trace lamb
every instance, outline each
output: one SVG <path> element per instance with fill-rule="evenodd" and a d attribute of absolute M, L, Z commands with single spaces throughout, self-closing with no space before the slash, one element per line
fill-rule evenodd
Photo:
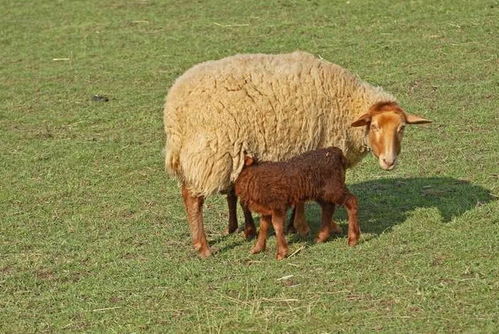
<path fill-rule="evenodd" d="M 347 167 L 352 167 L 364 157 L 371 147 L 382 168 L 388 170 L 394 168 L 400 148 L 403 125 L 430 122 L 422 118 L 406 113 L 400 108 L 392 95 L 361 80 L 353 74 L 341 67 L 304 52 L 295 52 L 290 54 L 272 55 L 256 54 L 238 55 L 215 61 L 209 61 L 194 66 L 177 79 L 169 91 L 165 102 L 164 121 L 166 135 L 165 166 L 168 173 L 179 180 L 194 246 L 203 258 L 211 254 L 204 231 L 202 211 L 204 198 L 218 192 L 227 193 L 230 215 L 228 232 L 233 232 L 237 227 L 235 211 L 237 198 L 232 187 L 243 167 L 245 152 L 263 161 L 281 161 L 310 150 L 337 145 L 343 152 L 347 160 Z M 303 205 L 297 204 L 297 226 L 304 226 Z M 251 223 L 246 234 L 251 235 L 255 230 Z M 248 221 L 252 215 L 245 211 Z"/>
<path fill-rule="evenodd" d="M 235 192 L 245 207 L 261 214 L 260 227 L 256 244 L 252 249 L 250 253 L 258 253 L 264 250 L 266 246 L 267 232 L 271 222 L 275 230 L 277 242 L 277 252 L 276 257 L 279 261 L 287 256 L 288 248 L 284 234 L 284 218 L 289 207 L 308 200 L 315 200 L 322 207 L 322 216 L 321 229 L 316 239 L 317 243 L 326 241 L 333 229 L 332 216 L 336 205 L 345 205 L 349 218 L 348 244 L 353 247 L 358 241 L 360 233 L 357 217 L 357 198 L 349 192 L 345 185 L 345 169 L 347 165 L 347 161 L 341 150 L 335 147 L 326 148 L 307 152 L 283 162 L 265 162 L 252 164 L 252 159 L 247 159 L 246 165 L 235 182 Z"/>

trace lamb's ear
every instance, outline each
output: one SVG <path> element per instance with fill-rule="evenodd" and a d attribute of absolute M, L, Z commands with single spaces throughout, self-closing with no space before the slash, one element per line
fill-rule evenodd
<path fill-rule="evenodd" d="M 433 121 L 425 119 L 418 116 L 407 113 L 405 113 L 406 121 L 409 124 L 423 124 L 430 123 Z"/>
<path fill-rule="evenodd" d="M 245 156 L 244 159 L 244 165 L 247 166 L 251 166 L 254 162 L 254 158 L 250 156 Z"/>
<path fill-rule="evenodd" d="M 357 127 L 364 126 L 368 125 L 371 121 L 371 115 L 368 113 L 361 115 L 358 119 L 351 124 L 352 127 Z"/>

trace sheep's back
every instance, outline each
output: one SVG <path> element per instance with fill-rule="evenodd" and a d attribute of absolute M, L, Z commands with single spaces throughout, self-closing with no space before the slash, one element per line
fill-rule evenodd
<path fill-rule="evenodd" d="M 179 77 L 169 91 L 165 104 L 164 121 L 167 138 L 166 151 L 166 168 L 192 186 L 192 192 L 206 195 L 225 189 L 235 180 L 242 168 L 245 152 L 264 160 L 280 161 L 309 150 L 332 145 L 341 147 L 349 159 L 349 154 L 360 154 L 350 149 L 353 132 L 361 130 L 348 127 L 353 118 L 350 106 L 354 92 L 360 82 L 354 75 L 339 66 L 323 61 L 302 51 L 284 55 L 239 55 L 196 65 Z M 197 157 L 192 156 L 196 152 L 205 152 Z M 201 160 L 209 161 L 204 168 Z M 213 166 L 223 166 L 220 171 Z M 195 159 L 196 163 L 191 163 L 190 159 Z"/>

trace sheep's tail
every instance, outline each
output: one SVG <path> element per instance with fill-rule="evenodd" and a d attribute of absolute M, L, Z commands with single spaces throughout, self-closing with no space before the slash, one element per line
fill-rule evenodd
<path fill-rule="evenodd" d="M 174 137 L 168 137 L 166 142 L 165 149 L 165 169 L 169 174 L 173 176 L 180 177 L 181 175 L 180 156 L 180 152 L 181 146 L 180 141 Z"/>
<path fill-rule="evenodd" d="M 210 132 L 198 132 L 189 136 L 181 136 L 171 130 L 167 134 L 167 138 L 165 150 L 165 169 L 172 176 L 187 187 L 192 195 L 205 197 L 215 193 L 227 191 L 243 167 L 244 161 L 244 153 L 233 154 L 231 145 L 228 149 L 226 143 L 219 141 L 217 136 Z"/>

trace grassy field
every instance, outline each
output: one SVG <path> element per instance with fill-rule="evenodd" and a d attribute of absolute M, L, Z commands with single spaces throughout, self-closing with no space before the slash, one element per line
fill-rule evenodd
<path fill-rule="evenodd" d="M 158 1 L 18 1 L 0 0 L 0 333 L 52 333 L 77 332 L 100 333 L 339 333 L 497 333 L 499 329 L 499 158 L 498 59 L 499 3 L 495 1 L 356 1 L 276 1 Z M 299 49 L 309 51 L 358 73 L 362 78 L 395 94 L 406 110 L 435 121 L 429 126 L 411 127 L 407 132 L 398 169 L 384 173 L 371 156 L 349 172 L 347 182 L 360 201 L 361 245 L 350 250 L 343 235 L 320 245 L 290 237 L 292 257 L 280 262 L 274 260 L 275 239 L 271 236 L 268 252 L 250 257 L 251 244 L 238 235 L 222 236 L 227 220 L 226 201 L 220 195 L 207 200 L 205 223 L 211 246 L 219 251 L 211 259 L 201 260 L 194 255 L 177 184 L 164 173 L 162 109 L 165 93 L 176 77 L 197 62 L 239 53 L 280 53 Z M 309 204 L 306 215 L 315 232 L 319 224 L 319 207 Z M 335 216 L 345 230 L 345 213 L 341 208 Z M 93 101 L 92 95 L 105 95 L 110 101 Z"/>

